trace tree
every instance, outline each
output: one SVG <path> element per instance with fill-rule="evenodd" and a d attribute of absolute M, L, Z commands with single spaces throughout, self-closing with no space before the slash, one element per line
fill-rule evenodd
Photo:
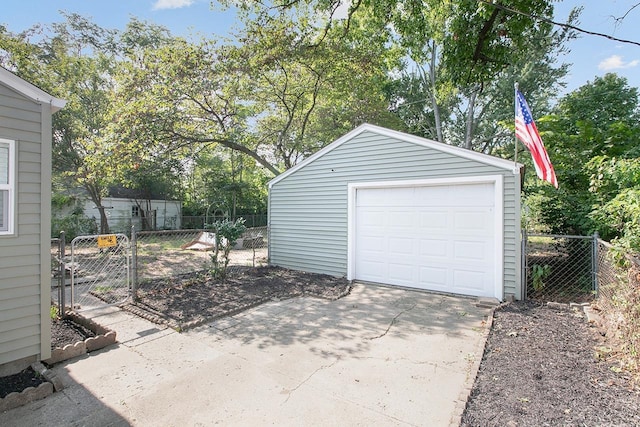
<path fill-rule="evenodd" d="M 336 12 L 346 2 L 339 0 L 289 0 L 269 2 L 227 2 L 239 6 L 253 16 L 275 19 L 288 12 L 292 15 L 309 7 L 314 8 L 318 22 L 324 22 L 324 37 L 317 43 L 325 43 L 331 33 L 338 30 L 346 37 L 358 26 L 353 23 L 364 22 L 369 31 L 377 31 L 389 37 L 382 43 L 404 49 L 410 69 L 392 87 L 390 94 L 391 107 L 405 123 L 403 128 L 436 140 L 490 153 L 512 142 L 508 130 L 500 123 L 513 116 L 513 82 L 518 81 L 528 88 L 539 88 L 536 98 L 543 108 L 566 72 L 566 66 L 554 63 L 573 32 L 565 29 L 555 31 L 547 20 L 553 16 L 552 0 L 517 0 L 506 6 L 498 2 L 470 0 L 456 1 L 429 0 L 425 1 L 365 0 L 349 2 L 345 18 Z M 569 22 L 576 21 L 577 10 L 572 13 Z"/>
<path fill-rule="evenodd" d="M 204 41 L 192 43 L 179 39 L 157 49 L 145 49 L 140 62 L 130 62 L 120 69 L 118 76 L 118 112 L 113 121 L 112 133 L 120 135 L 125 144 L 116 150 L 126 156 L 131 145 L 136 146 L 145 141 L 154 141 L 154 152 L 165 153 L 216 144 L 249 156 L 274 175 L 290 167 L 354 126 L 365 121 L 373 121 L 383 124 L 391 118 L 381 89 L 387 80 L 387 71 L 397 58 L 396 50 L 384 48 L 383 43 L 371 43 L 376 34 L 363 29 L 346 38 L 333 35 L 339 33 L 322 34 L 305 19 L 294 21 L 285 16 L 248 21 L 236 41 L 227 43 Z M 318 44 L 318 37 L 325 37 L 326 43 Z"/>
<path fill-rule="evenodd" d="M 536 112 L 547 112 L 549 102 L 567 71 L 567 66 L 563 64 L 557 65 L 556 61 L 566 42 L 574 36 L 573 32 L 564 30 L 554 30 L 550 23 L 532 24 L 527 29 L 527 42 L 522 45 L 521 52 L 506 59 L 499 69 L 489 68 L 494 75 L 485 81 L 461 79 L 456 70 L 463 67 L 446 60 L 447 48 L 443 45 L 448 33 L 446 18 L 436 13 L 428 16 L 426 12 L 422 15 L 413 12 L 404 24 L 410 29 L 419 24 L 424 28 L 436 28 L 421 35 L 427 41 L 420 42 L 420 38 L 409 32 L 401 41 L 408 46 L 411 59 L 415 61 L 414 70 L 404 80 L 414 81 L 410 88 L 420 94 L 424 102 L 414 101 L 414 97 L 400 88 L 393 98 L 401 100 L 395 110 L 402 117 L 406 117 L 405 106 L 409 112 L 410 128 L 422 127 L 429 131 L 424 136 L 444 142 L 487 153 L 500 154 L 511 156 L 513 152 L 513 128 L 504 124 L 513 122 L 513 83 L 518 82 L 536 104 Z M 421 22 L 410 24 L 413 15 L 430 17 L 435 21 L 430 24 Z M 574 21 L 579 11 L 574 10 L 568 21 Z M 506 147 L 511 147 L 507 154 Z"/>
<path fill-rule="evenodd" d="M 124 33 L 104 29 L 77 14 L 62 14 L 67 19 L 50 27 L 37 27 L 16 36 L 3 29 L 0 47 L 3 52 L 2 63 L 13 71 L 56 96 L 68 100 L 67 107 L 53 117 L 53 173 L 68 178 L 69 185 L 80 185 L 86 191 L 100 213 L 100 233 L 109 233 L 108 220 L 101 200 L 106 196 L 108 187 L 117 183 L 130 163 L 124 163 L 115 150 L 122 145 L 119 135 L 107 131 L 113 119 L 113 94 L 115 90 L 114 73 L 123 57 L 139 51 L 140 46 L 157 46 L 165 41 L 167 32 L 161 27 L 145 24 L 133 19 Z M 137 151 L 144 151 L 140 145 Z"/>
<path fill-rule="evenodd" d="M 636 218 L 632 201 L 639 183 L 636 171 L 639 154 L 640 132 L 640 113 L 637 88 L 630 88 L 625 79 L 613 74 L 608 74 L 602 77 L 598 77 L 562 98 L 550 116 L 537 121 L 557 174 L 559 185 L 558 192 L 534 181 L 528 187 L 527 202 L 532 210 L 532 215 L 539 216 L 551 231 L 576 234 L 587 234 L 597 230 L 606 238 L 630 236 L 631 230 L 621 224 L 631 218 Z M 630 210 L 618 209 L 627 202 Z"/>

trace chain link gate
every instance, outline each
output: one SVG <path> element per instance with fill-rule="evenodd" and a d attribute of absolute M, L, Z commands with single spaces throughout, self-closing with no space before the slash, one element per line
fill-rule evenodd
<path fill-rule="evenodd" d="M 124 302 L 129 298 L 131 291 L 131 247 L 128 236 L 122 234 L 79 236 L 72 240 L 70 263 L 65 267 L 70 271 L 71 293 L 71 309 L 78 311 L 84 311 Z"/>
<path fill-rule="evenodd" d="M 597 295 L 598 285 L 597 279 L 598 267 L 598 260 L 597 234 L 590 236 L 555 235 L 547 234 L 530 234 L 523 232 L 523 252 L 524 280 L 527 299 L 567 303 L 571 302 L 580 303 L 593 301 Z"/>

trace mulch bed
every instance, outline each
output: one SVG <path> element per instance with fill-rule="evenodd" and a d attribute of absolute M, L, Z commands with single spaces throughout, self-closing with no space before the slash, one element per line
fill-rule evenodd
<path fill-rule="evenodd" d="M 20 392 L 29 387 L 36 387 L 46 381 L 46 379 L 38 374 L 30 368 L 28 368 L 16 374 L 3 377 L 0 377 L 0 400 L 13 392 Z"/>
<path fill-rule="evenodd" d="M 278 267 L 235 267 L 225 280 L 217 280 L 205 272 L 200 272 L 144 281 L 139 285 L 137 302 L 125 305 L 124 308 L 158 323 L 167 323 L 179 330 L 184 330 L 198 325 L 212 319 L 232 314 L 274 299 L 284 299 L 308 295 L 333 300 L 348 294 L 351 287 L 350 282 L 345 279 L 326 275 L 301 272 Z M 112 294 L 103 296 L 107 298 L 113 298 Z"/>
<path fill-rule="evenodd" d="M 86 339 L 95 336 L 95 333 L 87 328 L 68 319 L 53 319 L 51 327 L 52 331 L 51 348 L 52 350 L 57 347 L 62 348 L 66 345 L 75 343 Z"/>
<path fill-rule="evenodd" d="M 516 302 L 496 310 L 492 328 L 486 345 L 483 359 L 462 419 L 462 426 L 479 426 L 640 425 L 640 394 L 628 373 L 621 371 L 615 358 L 597 329 L 588 325 L 579 312 L 567 308 L 559 309 L 533 302 Z"/>
<path fill-rule="evenodd" d="M 52 336 L 51 343 L 52 350 L 57 347 L 64 348 L 65 345 L 74 344 L 96 335 L 92 331 L 68 319 L 53 319 L 51 327 Z M 29 387 L 36 387 L 40 384 L 46 381 L 46 379 L 30 368 L 28 368 L 14 375 L 0 377 L 0 398 L 6 397 L 9 393 L 22 391 Z"/>

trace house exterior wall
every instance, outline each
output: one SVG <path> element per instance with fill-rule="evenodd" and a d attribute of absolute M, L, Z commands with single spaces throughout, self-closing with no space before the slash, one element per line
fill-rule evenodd
<path fill-rule="evenodd" d="M 17 161 L 15 170 L 16 190 L 14 205 L 15 213 L 15 227 L 13 235 L 0 235 L 0 315 L 0 375 L 5 374 L 8 365 L 50 357 L 50 256 L 49 252 L 51 179 L 51 107 L 47 104 L 36 103 L 0 82 L 0 138 L 15 141 Z"/>
<path fill-rule="evenodd" d="M 137 231 L 142 230 L 142 216 L 132 217 L 132 209 L 136 204 L 135 200 L 124 198 L 103 198 L 103 206 L 107 207 L 106 212 L 109 219 L 109 225 L 110 229 L 120 232 L 128 232 L 131 225 L 134 225 Z M 181 225 L 182 206 L 180 201 L 151 200 L 150 209 L 156 211 L 156 221 L 155 225 L 157 229 L 180 229 Z M 90 200 L 85 200 L 83 207 L 84 214 L 89 218 L 96 218 L 98 226 L 99 224 L 99 213 L 94 203 Z M 146 201 L 142 201 L 141 206 L 145 208 L 147 207 Z"/>
<path fill-rule="evenodd" d="M 503 175 L 504 198 L 503 213 L 503 247 L 504 293 L 521 298 L 520 273 L 520 260 L 519 176 L 507 168 L 484 163 L 370 131 L 364 131 L 281 179 L 272 183 L 269 194 L 269 258 L 271 264 L 289 268 L 341 276 L 346 275 L 348 270 L 348 184 L 357 182 L 392 181 L 495 175 Z"/>

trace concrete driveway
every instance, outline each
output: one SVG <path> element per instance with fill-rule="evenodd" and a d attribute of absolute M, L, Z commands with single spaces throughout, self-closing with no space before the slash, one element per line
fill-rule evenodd
<path fill-rule="evenodd" d="M 53 367 L 67 388 L 45 399 L 0 415 L 0 426 L 132 425 L 149 426 L 267 425 L 412 425 L 435 426 L 458 425 L 468 392 L 473 382 L 486 340 L 488 308 L 477 308 L 475 300 L 357 283 L 349 296 L 333 302 L 308 297 L 268 303 L 232 317 L 225 318 L 181 334 L 114 309 L 85 314 L 117 332 L 119 343 L 109 348 Z"/>

